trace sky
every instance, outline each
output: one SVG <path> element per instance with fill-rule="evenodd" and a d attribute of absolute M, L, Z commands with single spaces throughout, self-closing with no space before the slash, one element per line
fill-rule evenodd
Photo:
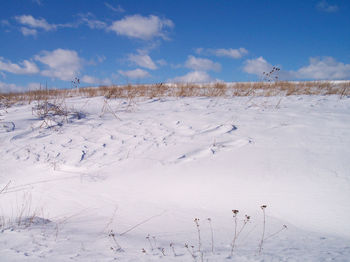
<path fill-rule="evenodd" d="M 342 0 L 208 0 L 88 0 L 0 0 L 0 92 L 12 92 L 37 89 L 41 85 L 46 85 L 50 88 L 70 88 L 74 79 L 79 78 L 81 87 L 117 84 L 132 84 L 178 82 L 208 82 L 223 81 L 227 82 L 264 80 L 264 72 L 269 72 L 274 65 L 280 69 L 276 75 L 279 80 L 350 80 L 350 0 Z"/>

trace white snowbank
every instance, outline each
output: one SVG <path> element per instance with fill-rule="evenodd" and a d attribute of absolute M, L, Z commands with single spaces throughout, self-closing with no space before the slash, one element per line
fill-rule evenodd
<path fill-rule="evenodd" d="M 111 261 L 115 258 L 122 261 L 152 261 L 160 259 L 167 261 L 194 261 L 183 244 L 198 246 L 197 232 L 193 219 L 200 218 L 204 261 L 226 261 L 234 232 L 234 224 L 231 209 L 239 209 L 239 226 L 247 213 L 252 219 L 238 239 L 234 254 L 235 261 L 346 261 L 350 255 L 350 176 L 350 98 L 340 99 L 336 96 L 291 96 L 284 97 L 190 98 L 169 98 L 141 101 L 131 107 L 119 100 L 112 100 L 108 102 L 121 120 L 116 119 L 110 112 L 101 113 L 103 98 L 74 98 L 67 100 L 67 105 L 84 112 L 87 118 L 72 120 L 61 127 L 39 128 L 41 122 L 32 115 L 31 105 L 11 107 L 2 117 L 0 128 L 0 189 L 10 181 L 10 185 L 0 195 L 0 216 L 7 221 L 0 236 L 0 261 L 68 261 Z M 288 229 L 267 240 L 261 255 L 257 254 L 262 228 L 263 213 L 259 207 L 263 204 L 267 205 L 266 235 L 270 235 L 286 224 Z M 23 202 L 29 217 L 34 214 L 36 222 L 27 227 L 17 225 Z M 114 230 L 116 240 L 125 252 L 112 252 L 111 247 L 116 247 L 113 238 L 108 236 L 110 230 Z M 208 220 L 210 216 L 214 231 L 214 255 L 211 251 L 211 235 Z M 169 245 L 174 242 L 176 258 Z M 152 248 L 146 238 L 150 233 Z M 164 248 L 165 258 L 160 248 Z"/>

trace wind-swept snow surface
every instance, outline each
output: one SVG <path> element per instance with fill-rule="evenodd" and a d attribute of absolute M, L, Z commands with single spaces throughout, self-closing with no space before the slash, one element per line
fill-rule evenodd
<path fill-rule="evenodd" d="M 237 208 L 237 232 L 244 225 L 245 213 L 251 217 L 236 239 L 231 261 L 348 261 L 350 254 L 350 98 L 341 99 L 337 96 L 291 96 L 286 97 L 184 98 L 166 98 L 140 101 L 130 105 L 121 100 L 108 100 L 108 111 L 103 98 L 71 98 L 66 101 L 68 107 L 83 112 L 81 119 L 72 118 L 61 126 L 43 128 L 41 120 L 32 115 L 32 105 L 13 106 L 0 116 L 0 223 L 0 261 L 119 261 L 229 261 L 235 230 L 235 221 L 232 210 Z M 267 205 L 263 249 L 259 252 L 263 229 L 263 212 L 260 205 Z M 199 218 L 199 228 L 194 222 L 194 218 Z"/>

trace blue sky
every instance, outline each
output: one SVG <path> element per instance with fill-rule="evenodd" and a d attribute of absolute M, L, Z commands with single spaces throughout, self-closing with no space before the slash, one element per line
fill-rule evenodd
<path fill-rule="evenodd" d="M 262 79 L 262 73 L 269 70 L 274 66 L 281 68 L 279 78 L 283 80 L 317 80 L 350 79 L 350 1 L 346 0 L 246 0 L 187 1 L 179 0 L 70 0 L 3 0 L 0 4 L 0 91 L 16 91 L 36 88 L 41 84 L 47 83 L 48 87 L 69 88 L 73 79 L 78 76 L 82 86 L 137 83 L 234 81 L 256 81 Z"/>

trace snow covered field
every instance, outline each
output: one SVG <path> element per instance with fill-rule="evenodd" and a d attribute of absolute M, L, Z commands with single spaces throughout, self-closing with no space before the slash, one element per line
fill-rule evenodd
<path fill-rule="evenodd" d="M 195 98 L 165 98 L 140 101 L 130 107 L 121 100 L 109 100 L 108 104 L 120 119 L 107 110 L 103 114 L 104 98 L 67 98 L 67 107 L 85 113 L 81 119 L 74 118 L 60 127 L 42 128 L 42 121 L 32 115 L 33 104 L 13 106 L 0 116 L 0 191 L 4 189 L 0 196 L 0 261 L 247 261 L 350 261 L 350 98 L 335 96 L 277 96 L 273 97 Z M 237 229 L 241 229 L 246 213 L 251 218 L 236 240 L 233 256 L 229 259 L 235 228 L 232 209 L 239 209 Z M 258 253 L 263 230 L 263 212 L 260 205 L 266 205 L 266 230 L 262 253 Z M 199 218 L 201 258 L 197 229 L 194 218 Z"/>

